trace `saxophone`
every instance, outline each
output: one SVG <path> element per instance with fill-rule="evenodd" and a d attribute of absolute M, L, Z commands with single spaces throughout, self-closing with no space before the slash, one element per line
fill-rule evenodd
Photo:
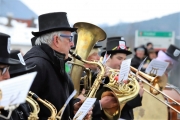
<path fill-rule="evenodd" d="M 40 110 L 39 104 L 30 96 L 28 95 L 26 99 L 27 103 L 29 103 L 31 107 L 33 110 L 33 112 L 30 112 L 30 114 L 28 118 L 28 120 L 38 120 L 39 119 L 38 114 Z"/>
<path fill-rule="evenodd" d="M 57 111 L 54 105 L 48 101 L 47 100 L 43 100 L 40 98 L 34 93 L 30 91 L 29 94 L 35 99 L 41 103 L 49 109 L 51 113 L 51 116 L 47 118 L 49 119 L 47 120 L 56 120 L 56 117 Z"/>

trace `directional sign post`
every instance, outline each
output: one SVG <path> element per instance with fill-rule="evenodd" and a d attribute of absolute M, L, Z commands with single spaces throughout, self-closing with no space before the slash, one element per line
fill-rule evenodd
<path fill-rule="evenodd" d="M 153 31 L 136 31 L 135 36 L 135 47 L 137 47 L 141 45 L 145 45 L 149 42 L 153 43 L 155 49 L 166 49 L 168 48 L 170 44 L 174 44 L 175 40 L 175 33 L 173 32 L 163 32 L 157 31 L 159 32 Z"/>

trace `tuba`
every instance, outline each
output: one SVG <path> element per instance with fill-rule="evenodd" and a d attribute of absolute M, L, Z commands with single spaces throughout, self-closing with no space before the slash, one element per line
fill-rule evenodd
<path fill-rule="evenodd" d="M 99 27 L 89 23 L 81 22 L 77 22 L 79 23 L 75 23 L 73 27 L 78 28 L 77 32 L 78 34 L 78 38 L 76 48 L 74 52 L 75 53 L 82 57 L 82 59 L 87 59 L 87 58 L 89 54 L 96 42 L 101 41 L 105 39 L 106 39 L 106 33 L 100 28 Z M 83 70 L 83 67 L 79 66 L 80 65 L 84 65 L 83 62 L 80 61 L 76 59 L 75 58 L 73 62 L 76 64 L 80 64 L 78 65 L 74 65 L 72 66 L 71 75 L 70 75 L 72 79 L 74 86 L 74 87 L 77 91 L 77 94 L 79 94 L 80 85 L 80 81 Z"/>

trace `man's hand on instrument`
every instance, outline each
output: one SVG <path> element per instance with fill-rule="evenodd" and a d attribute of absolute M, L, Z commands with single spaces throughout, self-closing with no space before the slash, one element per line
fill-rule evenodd
<path fill-rule="evenodd" d="M 109 76 L 110 72 L 109 71 L 110 69 L 111 68 L 105 65 L 104 67 L 105 69 L 105 73 L 104 77 L 105 77 Z"/>
<path fill-rule="evenodd" d="M 93 111 L 92 113 L 93 108 L 94 107 L 92 107 L 87 114 L 84 119 L 85 120 L 91 120 L 92 116 Z"/>
<path fill-rule="evenodd" d="M 78 110 L 81 106 L 83 103 L 84 102 L 80 101 L 74 104 L 74 114 L 76 114 Z M 92 109 L 94 108 L 91 108 L 85 117 L 84 120 L 90 120 L 92 116 Z"/>
<path fill-rule="evenodd" d="M 111 96 L 106 96 L 102 98 L 101 97 L 100 103 L 103 109 L 104 108 L 112 108 L 118 106 L 118 103 L 115 97 Z"/>
<path fill-rule="evenodd" d="M 78 98 L 82 101 L 83 101 L 87 98 L 85 96 L 84 98 L 85 91 L 84 87 L 81 93 L 77 98 Z"/>
<path fill-rule="evenodd" d="M 144 91 L 142 82 L 139 82 L 140 87 L 139 94 L 142 98 Z"/>

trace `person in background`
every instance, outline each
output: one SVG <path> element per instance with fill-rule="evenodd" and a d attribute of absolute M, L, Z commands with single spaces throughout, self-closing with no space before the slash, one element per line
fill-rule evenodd
<path fill-rule="evenodd" d="M 153 49 L 149 49 L 148 52 L 148 56 L 144 63 L 144 64 L 141 69 L 142 72 L 146 72 L 145 71 L 151 61 L 152 60 L 156 58 L 157 56 L 157 51 Z"/>
<path fill-rule="evenodd" d="M 154 49 L 153 43 L 149 42 L 146 44 L 146 46 L 147 50 L 152 49 Z"/>
<path fill-rule="evenodd" d="M 143 45 L 141 46 L 140 46 L 134 49 L 135 53 L 134 57 L 132 58 L 131 65 L 132 66 L 137 69 L 138 69 L 138 68 L 141 63 L 145 58 L 148 54 L 147 50 Z"/>

